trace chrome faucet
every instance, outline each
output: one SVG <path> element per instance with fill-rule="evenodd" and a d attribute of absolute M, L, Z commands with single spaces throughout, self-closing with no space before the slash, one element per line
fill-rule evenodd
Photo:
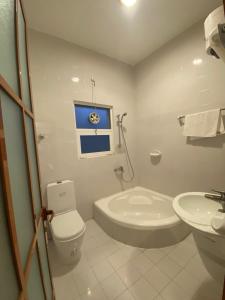
<path fill-rule="evenodd" d="M 120 166 L 114 169 L 115 174 L 116 173 L 120 173 L 121 175 L 124 171 L 124 170 L 123 166 Z"/>
<path fill-rule="evenodd" d="M 211 190 L 214 192 L 211 194 L 205 194 L 205 197 L 209 199 L 210 199 L 220 202 L 221 206 L 222 204 L 222 209 L 218 210 L 221 212 L 225 213 L 225 191 L 223 191 L 213 190 L 215 189 Z"/>

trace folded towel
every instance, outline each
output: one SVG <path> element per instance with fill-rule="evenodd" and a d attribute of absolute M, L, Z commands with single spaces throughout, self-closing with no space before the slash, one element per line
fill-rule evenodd
<path fill-rule="evenodd" d="M 186 114 L 183 134 L 184 136 L 195 137 L 213 137 L 217 135 L 218 134 L 224 134 L 225 130 L 223 120 L 220 109 L 214 109 L 216 110 L 211 110 L 203 112 L 187 115 Z"/>

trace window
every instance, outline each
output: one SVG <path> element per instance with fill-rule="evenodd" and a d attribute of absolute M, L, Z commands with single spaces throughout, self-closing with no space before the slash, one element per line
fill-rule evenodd
<path fill-rule="evenodd" d="M 112 116 L 112 107 L 97 104 L 95 105 L 84 102 L 75 102 L 74 108 L 76 132 L 77 138 L 78 154 L 80 158 L 98 157 L 101 156 L 108 155 L 113 153 L 113 139 Z"/>

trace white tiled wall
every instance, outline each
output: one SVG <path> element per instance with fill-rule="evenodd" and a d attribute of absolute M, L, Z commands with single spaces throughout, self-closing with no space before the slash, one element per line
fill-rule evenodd
<path fill-rule="evenodd" d="M 199 139 L 191 142 L 182 135 L 182 128 L 176 118 L 181 115 L 198 112 L 225 106 L 225 66 L 222 61 L 214 59 L 206 54 L 205 47 L 203 21 L 179 36 L 160 49 L 136 67 L 137 107 L 137 144 L 139 148 L 137 159 L 139 179 L 139 184 L 172 196 L 189 191 L 207 191 L 214 187 L 224 190 L 225 167 L 225 135 L 213 138 Z M 151 161 L 149 153 L 155 149 L 162 151 L 162 157 L 159 163 Z M 195 59 L 201 59 L 202 63 L 198 65 L 194 64 Z"/>
<path fill-rule="evenodd" d="M 133 185 L 121 183 L 112 170 L 122 164 L 126 170 L 127 164 L 123 153 L 116 148 L 116 155 L 91 159 L 78 159 L 76 142 L 73 104 L 73 100 L 91 102 L 91 78 L 94 77 L 96 84 L 94 91 L 94 101 L 101 104 L 112 105 L 114 116 L 115 146 L 118 146 L 118 129 L 116 125 L 116 115 L 127 112 L 129 116 L 125 119 L 126 135 L 132 160 L 135 164 L 135 146 L 134 142 L 135 134 L 134 109 L 135 108 L 134 75 L 130 66 L 116 61 L 53 37 L 31 30 L 29 34 L 31 63 L 31 71 L 33 95 L 37 129 L 37 134 L 45 134 L 45 139 L 39 142 L 38 146 L 40 159 L 42 187 L 45 196 L 46 183 L 67 179 L 74 180 L 79 211 L 83 218 L 87 219 L 92 217 L 92 205 L 94 201 L 102 197 L 118 192 L 123 188 L 131 187 Z M 71 78 L 76 76 L 80 78 L 79 83 L 74 83 Z"/>
<path fill-rule="evenodd" d="M 34 31 L 30 31 L 30 45 L 32 82 L 38 133 L 45 134 L 46 138 L 39 143 L 39 150 L 41 169 L 42 188 L 45 193 L 46 183 L 62 179 L 71 179 L 75 182 L 78 206 L 79 211 L 84 219 L 92 218 L 92 204 L 97 199 L 114 193 L 131 185 L 121 184 L 114 174 L 113 169 L 121 164 L 126 166 L 124 155 L 119 153 L 113 156 L 95 159 L 77 160 L 73 110 L 73 100 L 83 100 L 90 101 L 91 97 L 90 79 L 93 75 L 97 83 L 94 97 L 96 102 L 107 104 L 114 106 L 114 115 L 124 112 L 129 112 L 125 122 L 128 144 L 135 167 L 135 176 L 134 186 L 137 182 L 141 185 L 172 196 L 184 191 L 206 191 L 212 188 L 224 189 L 225 140 L 223 136 L 191 142 L 182 136 L 182 129 L 177 120 L 178 115 L 200 111 L 225 106 L 225 87 L 224 83 L 225 73 L 224 64 L 206 55 L 202 21 L 160 49 L 134 68 L 63 41 Z M 151 161 L 149 153 L 156 148 L 162 152 L 162 159 L 158 164 Z M 197 58 L 202 58 L 202 64 L 194 66 L 193 61 Z M 78 75 L 81 81 L 77 84 L 70 79 Z M 118 144 L 118 133 L 115 125 L 115 140 Z M 136 85 L 134 80 L 136 75 Z"/>

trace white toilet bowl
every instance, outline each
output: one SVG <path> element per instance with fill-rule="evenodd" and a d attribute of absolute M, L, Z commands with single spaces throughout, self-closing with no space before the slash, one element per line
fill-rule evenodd
<path fill-rule="evenodd" d="M 49 184 L 47 188 L 48 209 L 54 210 L 54 217 L 49 224 L 49 226 L 51 233 L 55 246 L 57 257 L 61 263 L 69 264 L 74 263 L 79 259 L 80 255 L 80 251 L 86 227 L 84 222 L 76 209 L 76 202 L 73 181 L 65 181 Z"/>
<path fill-rule="evenodd" d="M 85 231 L 85 224 L 76 210 L 68 212 L 55 216 L 50 224 L 50 228 L 52 236 L 56 249 L 58 256 L 62 263 L 68 264 L 76 262 L 80 256 L 80 251 Z"/>

